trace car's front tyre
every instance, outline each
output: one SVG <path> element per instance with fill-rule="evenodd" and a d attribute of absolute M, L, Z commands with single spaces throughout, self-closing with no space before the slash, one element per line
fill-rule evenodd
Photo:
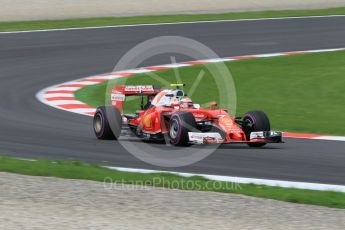
<path fill-rule="evenodd" d="M 262 131 L 270 131 L 270 124 L 269 120 L 267 116 L 264 112 L 260 111 L 250 111 L 252 112 L 247 112 L 244 116 L 242 122 L 243 126 L 242 128 L 246 135 L 247 140 L 250 140 L 250 136 L 251 132 Z M 267 144 L 265 143 L 256 143 L 252 142 L 247 144 L 251 147 L 262 147 Z"/>
<path fill-rule="evenodd" d="M 170 142 L 172 145 L 179 146 L 188 146 L 190 145 L 188 132 L 195 132 L 197 129 L 197 124 L 195 119 L 192 113 L 185 111 L 180 111 L 182 112 L 177 112 L 173 114 L 170 120 L 169 125 L 169 134 Z"/>

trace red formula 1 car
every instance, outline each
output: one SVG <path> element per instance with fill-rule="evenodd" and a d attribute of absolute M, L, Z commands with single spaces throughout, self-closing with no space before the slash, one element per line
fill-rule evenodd
<path fill-rule="evenodd" d="M 232 116 L 227 113 L 227 111 L 217 107 L 215 102 L 211 102 L 209 108 L 202 108 L 197 104 L 193 104 L 192 100 L 188 98 L 184 91 L 180 88 L 184 84 L 172 84 L 173 89 L 161 89 L 157 87 L 149 85 L 135 86 L 117 86 L 112 89 L 111 98 L 112 106 L 104 106 L 98 107 L 94 116 L 93 123 L 94 130 L 98 139 L 116 139 L 120 137 L 121 130 L 128 129 L 136 136 L 145 140 L 156 141 L 169 142 L 173 145 L 180 146 L 187 146 L 193 144 L 206 144 L 217 143 L 221 144 L 246 143 L 252 147 L 261 147 L 268 143 L 278 143 L 282 142 L 282 132 L 275 132 L 270 130 L 270 123 L 265 113 L 258 111 L 254 111 L 246 113 L 243 118 Z M 141 96 L 141 102 L 140 109 L 134 114 L 122 114 L 125 98 L 130 96 Z"/>

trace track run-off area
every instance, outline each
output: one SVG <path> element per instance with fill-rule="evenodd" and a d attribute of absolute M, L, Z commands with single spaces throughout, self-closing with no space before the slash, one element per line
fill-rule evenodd
<path fill-rule="evenodd" d="M 122 146 L 113 142 L 98 141 L 94 138 L 90 117 L 82 116 L 46 106 L 37 100 L 36 93 L 44 88 L 46 92 L 51 91 L 48 87 L 78 87 L 69 85 L 57 85 L 66 82 L 76 84 L 75 79 L 81 79 L 87 76 L 96 76 L 100 73 L 109 72 L 123 54 L 138 43 L 153 37 L 171 35 L 190 37 L 203 43 L 215 51 L 219 56 L 236 57 L 256 54 L 287 54 L 291 51 L 304 50 L 328 50 L 337 47 L 345 47 L 345 17 L 323 17 L 321 18 L 301 18 L 277 20 L 226 21 L 207 23 L 156 25 L 73 30 L 45 31 L 30 33 L 14 33 L 0 34 L 1 45 L 0 50 L 1 92 L 0 107 L 1 114 L 0 133 L 0 150 L 3 154 L 28 158 L 73 159 L 120 167 L 166 170 L 142 162 L 125 151 Z M 344 150 L 345 142 L 286 138 L 285 145 L 271 145 L 261 149 L 250 149 L 246 146 L 230 146 L 222 147 L 206 159 L 192 165 L 168 170 L 172 171 L 251 178 L 345 185 L 344 173 L 345 155 Z M 170 62 L 166 57 L 157 57 L 148 61 L 142 66 L 159 66 Z M 41 92 L 39 96 L 43 101 L 47 99 Z M 188 61 L 181 58 L 180 62 Z"/>

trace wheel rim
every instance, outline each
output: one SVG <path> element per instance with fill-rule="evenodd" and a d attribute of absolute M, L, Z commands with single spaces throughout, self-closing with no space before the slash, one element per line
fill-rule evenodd
<path fill-rule="evenodd" d="M 170 126 L 169 134 L 172 139 L 175 139 L 177 137 L 179 130 L 180 127 L 179 126 L 178 122 L 175 120 L 173 120 Z"/>
<path fill-rule="evenodd" d="M 94 120 L 94 129 L 96 133 L 100 133 L 102 129 L 102 116 L 101 118 L 100 114 L 96 114 Z"/>

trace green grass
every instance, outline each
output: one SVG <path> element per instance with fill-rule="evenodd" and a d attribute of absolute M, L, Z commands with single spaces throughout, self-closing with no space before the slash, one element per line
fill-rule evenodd
<path fill-rule="evenodd" d="M 344 120 L 345 108 L 344 104 L 345 100 L 345 64 L 345 51 L 295 55 L 291 56 L 245 60 L 226 63 L 233 76 L 237 93 L 237 115 L 242 115 L 247 111 L 259 109 L 265 111 L 269 116 L 274 129 L 285 131 L 305 132 L 340 135 L 345 135 L 345 124 Z M 204 103 L 218 98 L 218 92 L 209 70 L 210 65 L 205 66 L 186 67 L 178 69 L 183 82 L 187 84 L 187 91 L 201 70 L 205 70 L 205 75 L 192 99 L 198 103 Z M 75 94 L 78 99 L 96 107 L 104 104 L 106 82 L 81 89 Z M 162 84 L 145 74 L 141 74 L 127 78 L 126 84 Z M 155 74 L 170 82 L 176 82 L 174 70 L 157 71 Z M 135 100 L 127 103 L 126 111 L 134 111 L 139 108 L 139 101 Z M 122 80 L 116 84 L 123 84 Z"/>
<path fill-rule="evenodd" d="M 321 9 L 307 10 L 293 10 L 271 11 L 247 12 L 241 12 L 217 14 L 177 15 L 144 16 L 124 17 L 87 18 L 78 19 L 58 20 L 30 21 L 12 22 L 0 22 L 0 31 L 12 31 L 29 30 L 52 29 L 70 28 L 83 27 L 104 26 L 120 25 L 137 24 L 158 23 L 183 22 L 213 20 L 245 19 L 281 17 L 302 16 L 343 15 L 345 14 L 345 7 L 338 8 Z"/>
<path fill-rule="evenodd" d="M 201 177 L 183 177 L 167 173 L 155 173 L 145 174 L 124 172 L 107 169 L 96 165 L 73 161 L 51 161 L 45 160 L 31 161 L 23 160 L 0 156 L 0 171 L 29 175 L 38 176 L 58 177 L 72 179 L 83 179 L 87 180 L 112 182 L 128 184 L 133 184 L 137 186 L 142 185 L 188 190 L 208 191 L 217 192 L 240 194 L 277 200 L 298 203 L 318 205 L 335 208 L 345 209 L 345 193 L 326 191 L 319 191 L 277 187 L 249 184 L 237 184 L 226 182 L 219 182 L 211 181 Z"/>

